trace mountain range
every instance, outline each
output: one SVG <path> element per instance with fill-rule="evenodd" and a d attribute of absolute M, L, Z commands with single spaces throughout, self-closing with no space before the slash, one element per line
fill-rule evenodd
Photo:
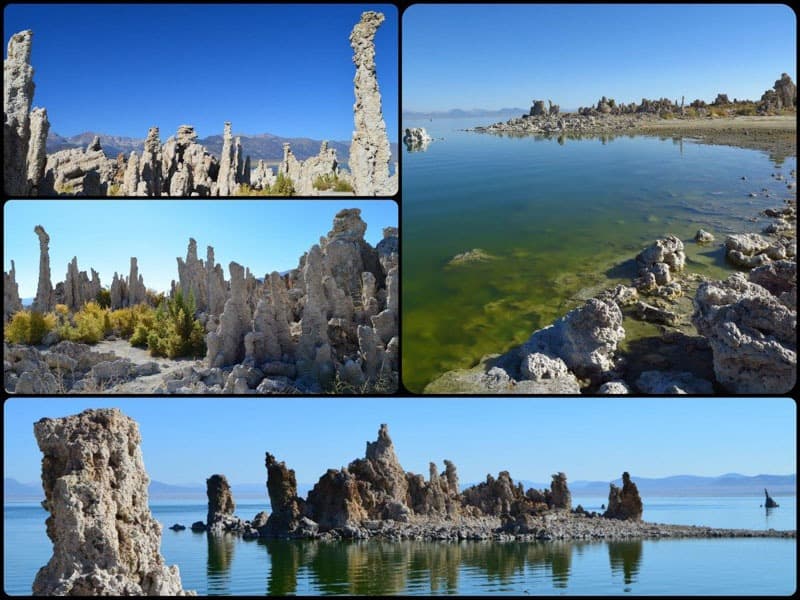
<path fill-rule="evenodd" d="M 643 497 L 652 496 L 761 496 L 765 487 L 774 496 L 796 495 L 796 474 L 786 475 L 775 475 L 763 474 L 752 476 L 730 473 L 715 477 L 679 475 L 662 478 L 650 478 L 631 476 Z M 205 499 L 205 484 L 199 483 L 176 485 L 152 480 L 148 489 L 152 499 L 187 498 Z M 4 478 L 4 501 L 40 501 L 43 495 L 40 483 L 22 483 L 12 478 Z M 608 493 L 610 482 L 578 480 L 567 483 L 573 496 L 594 496 L 605 497 Z M 267 498 L 265 482 L 253 483 L 231 484 L 234 499 Z M 549 484 L 527 480 L 520 480 L 525 489 L 533 488 L 540 489 L 549 488 Z M 313 488 L 313 484 L 299 483 L 297 495 L 304 497 Z M 469 487 L 474 483 L 462 483 L 461 488 Z M 612 482 L 618 486 L 622 485 L 620 478 Z"/>
<path fill-rule="evenodd" d="M 438 118 L 457 118 L 490 117 L 517 116 L 528 113 L 530 109 L 520 108 L 502 108 L 497 110 L 483 109 L 452 109 L 445 111 L 433 111 L 429 112 L 417 111 L 403 111 L 402 116 L 405 119 Z"/>
<path fill-rule="evenodd" d="M 251 135 L 234 133 L 240 137 L 244 156 L 250 156 L 252 167 L 259 160 L 263 160 L 272 165 L 281 161 L 283 156 L 283 143 L 290 143 L 292 152 L 301 161 L 318 154 L 322 140 L 306 138 L 286 138 L 267 133 Z M 94 132 L 86 132 L 69 137 L 64 137 L 50 131 L 45 147 L 48 153 L 71 148 L 85 148 L 97 135 L 107 157 L 114 158 L 120 153 L 128 156 L 132 150 L 140 154 L 143 148 L 144 138 L 136 138 L 110 135 Z M 196 141 L 205 147 L 215 156 L 220 157 L 224 137 L 220 134 L 200 138 Z M 350 141 L 328 141 L 330 147 L 336 150 L 339 162 L 346 166 L 349 155 Z M 397 161 L 397 144 L 391 144 L 392 162 Z"/>

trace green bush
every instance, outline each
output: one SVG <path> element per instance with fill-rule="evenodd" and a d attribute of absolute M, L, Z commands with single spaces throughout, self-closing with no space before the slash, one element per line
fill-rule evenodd
<path fill-rule="evenodd" d="M 110 291 L 106 289 L 101 289 L 97 294 L 95 300 L 101 308 L 110 308 L 111 304 L 111 300 Z"/>
<path fill-rule="evenodd" d="M 334 191 L 339 192 L 354 192 L 352 185 L 348 182 L 337 178 L 337 180 L 334 186 Z"/>
<path fill-rule="evenodd" d="M 96 344 L 112 331 L 112 328 L 107 309 L 103 309 L 97 302 L 89 302 L 73 315 L 72 324 L 65 322 L 58 328 L 61 339 L 90 344 Z"/>
<path fill-rule="evenodd" d="M 278 173 L 275 183 L 269 188 L 269 195 L 275 195 L 290 196 L 294 194 L 295 190 L 293 182 L 290 178 L 282 173 Z"/>
<path fill-rule="evenodd" d="M 328 173 L 324 175 L 321 175 L 314 179 L 312 185 L 314 189 L 324 191 L 333 189 L 334 191 L 341 192 L 352 192 L 353 190 L 352 186 L 346 181 L 341 179 L 335 174 Z"/>
<path fill-rule="evenodd" d="M 195 319 L 195 303 L 192 293 L 186 298 L 179 290 L 174 297 L 161 303 L 158 308 L 146 317 L 142 317 L 135 327 L 130 341 L 132 345 L 142 347 L 146 346 L 152 356 L 165 356 L 170 358 L 183 357 L 191 357 L 195 358 L 204 356 L 206 351 L 204 330 L 200 322 Z"/>
<path fill-rule="evenodd" d="M 5 327 L 4 335 L 5 340 L 11 343 L 16 343 L 34 345 L 40 344 L 47 333 L 55 329 L 56 325 L 56 316 L 53 314 L 43 314 L 38 312 L 22 310 L 14 314 L 11 320 Z"/>
<path fill-rule="evenodd" d="M 135 306 L 116 310 L 109 312 L 110 329 L 115 335 L 127 339 L 133 336 L 137 327 L 140 323 L 147 327 L 151 326 L 154 318 L 155 311 L 148 304 L 139 304 Z"/>

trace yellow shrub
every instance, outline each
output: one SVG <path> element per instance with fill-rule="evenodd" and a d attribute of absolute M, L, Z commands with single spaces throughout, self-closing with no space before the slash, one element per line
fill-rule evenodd
<path fill-rule="evenodd" d="M 80 309 L 73 317 L 74 327 L 66 324 L 59 329 L 62 339 L 91 344 L 99 342 L 109 331 L 110 323 L 108 317 L 108 311 L 100 307 L 98 303 L 94 302 L 89 302 Z"/>
<path fill-rule="evenodd" d="M 68 315 L 69 311 L 68 307 L 64 304 L 56 304 L 55 307 L 55 313 L 61 316 L 65 316 Z"/>
<path fill-rule="evenodd" d="M 37 312 L 23 310 L 14 314 L 11 321 L 6 325 L 4 335 L 6 341 L 13 343 L 19 343 L 32 345 L 36 345 L 41 343 L 45 335 L 51 331 L 56 327 L 56 318 L 54 314 L 44 314 Z"/>

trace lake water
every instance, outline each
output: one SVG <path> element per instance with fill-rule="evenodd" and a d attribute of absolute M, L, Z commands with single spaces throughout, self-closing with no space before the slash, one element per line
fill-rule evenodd
<path fill-rule="evenodd" d="M 685 241 L 688 269 L 721 279 L 731 272 L 719 243 L 705 248 L 691 241 L 699 227 L 712 232 L 720 243 L 728 233 L 762 230 L 770 221 L 759 214 L 764 208 L 780 206 L 791 192 L 770 174 L 796 169 L 796 157 L 770 157 L 766 152 L 646 136 L 574 139 L 511 137 L 458 131 L 490 120 L 443 119 L 408 121 L 403 127 L 424 126 L 436 140 L 423 152 L 403 152 L 403 263 L 402 276 L 403 312 L 402 377 L 407 389 L 416 392 L 445 371 L 473 366 L 486 353 L 501 353 L 526 340 L 533 333 L 582 303 L 585 290 L 626 283 L 635 275 L 629 263 L 641 249 L 668 233 Z M 495 257 L 492 261 L 448 268 L 447 264 L 454 255 L 479 247 Z"/>
<path fill-rule="evenodd" d="M 708 594 L 731 595 L 792 594 L 796 585 L 796 539 L 731 539 L 653 540 L 611 543 L 385 542 L 246 541 L 234 536 L 211 537 L 189 531 L 174 532 L 166 528 L 177 522 L 189 526 L 193 521 L 205 519 L 206 504 L 194 501 L 153 501 L 152 513 L 164 527 L 161 550 L 168 564 L 178 564 L 184 587 L 204 595 L 319 594 L 614 594 L 629 592 L 641 594 Z M 796 529 L 796 497 L 777 497 L 780 507 L 766 514 L 760 497 L 738 498 L 653 498 L 645 502 L 645 520 L 658 522 L 766 529 Z M 4 591 L 14 595 L 29 595 L 35 573 L 51 556 L 51 545 L 44 530 L 45 511 L 35 503 L 4 505 Z M 248 501 L 237 504 L 237 514 L 248 519 L 268 507 L 265 502 Z M 574 497 L 573 505 L 580 503 L 588 510 L 599 510 L 603 499 Z"/>

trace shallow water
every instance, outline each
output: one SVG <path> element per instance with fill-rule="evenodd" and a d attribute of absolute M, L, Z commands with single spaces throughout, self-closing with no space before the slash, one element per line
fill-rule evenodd
<path fill-rule="evenodd" d="M 579 304 L 582 290 L 629 282 L 634 274 L 630 262 L 640 250 L 665 234 L 676 234 L 686 243 L 688 269 L 718 278 L 733 270 L 725 263 L 720 244 L 728 233 L 760 230 L 771 221 L 757 214 L 765 208 L 779 206 L 791 193 L 770 174 L 779 171 L 786 177 L 796 166 L 796 157 L 788 158 L 778 167 L 765 152 L 645 136 L 557 140 L 538 137 L 505 137 L 457 130 L 478 124 L 473 120 L 410 121 L 403 126 L 425 126 L 436 139 L 425 152 L 405 152 L 403 158 L 402 292 L 403 296 L 403 383 L 412 391 L 420 393 L 426 384 L 446 371 L 473 366 L 484 354 L 504 352 Z M 481 248 L 497 258 L 486 262 L 450 267 L 446 264 L 455 255 L 474 248 Z M 720 245 L 702 248 L 691 240 L 700 227 L 713 232 Z M 773 197 L 767 198 L 761 188 L 766 188 Z"/>
<path fill-rule="evenodd" d="M 796 540 L 762 539 L 653 540 L 611 543 L 380 542 L 246 541 L 233 536 L 214 538 L 188 530 L 176 532 L 166 529 L 176 521 L 187 526 L 205 517 L 206 506 L 198 501 L 154 502 L 152 512 L 164 527 L 161 550 L 168 564 L 179 565 L 184 588 L 203 594 L 431 594 L 448 593 L 471 594 L 613 594 L 627 592 L 647 594 L 790 594 L 796 584 Z M 666 523 L 699 524 L 727 527 L 795 529 L 796 498 L 776 497 L 782 506 L 767 517 L 758 497 L 740 498 L 652 498 L 645 503 L 645 520 Z M 11 595 L 28 595 L 37 570 L 50 558 L 51 547 L 44 530 L 45 511 L 36 503 L 4 505 L 4 590 Z M 239 503 L 236 513 L 247 519 L 268 508 L 264 502 L 249 501 Z M 600 498 L 575 496 L 572 504 L 580 503 L 588 510 L 599 510 Z"/>

